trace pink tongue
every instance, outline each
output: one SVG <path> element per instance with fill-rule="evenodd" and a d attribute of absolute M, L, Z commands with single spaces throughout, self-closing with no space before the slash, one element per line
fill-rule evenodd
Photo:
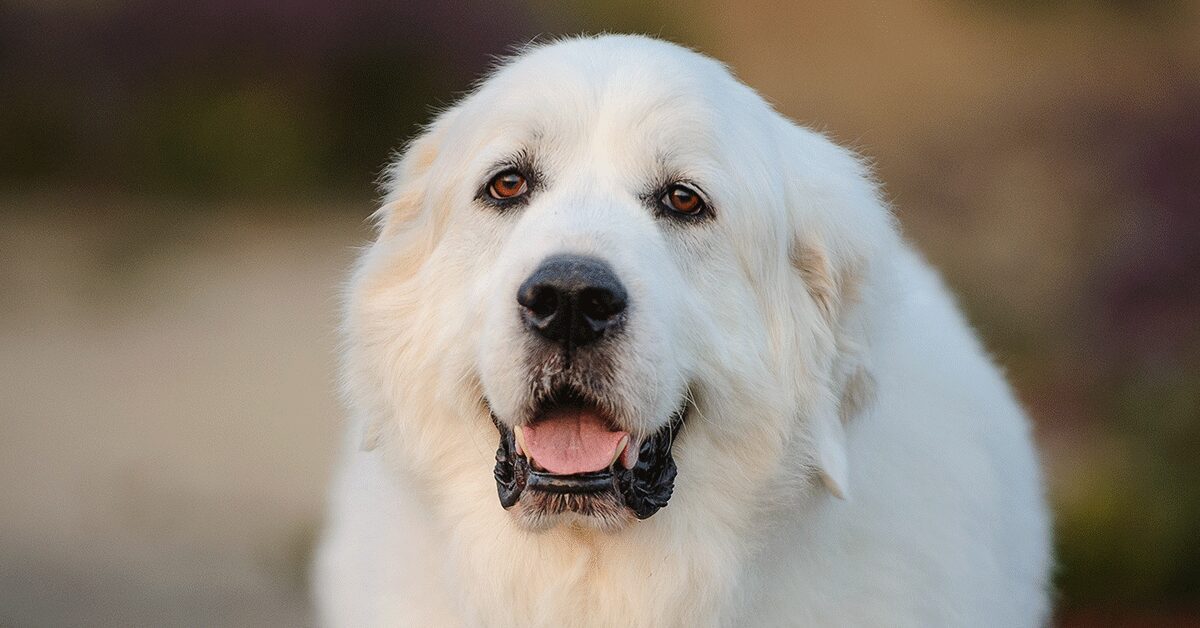
<path fill-rule="evenodd" d="M 585 409 L 565 409 L 553 411 L 534 424 L 523 426 L 525 454 L 547 471 L 561 475 L 590 472 L 606 469 L 617 454 L 617 448 L 627 431 L 610 431 L 605 421 L 592 411 Z"/>

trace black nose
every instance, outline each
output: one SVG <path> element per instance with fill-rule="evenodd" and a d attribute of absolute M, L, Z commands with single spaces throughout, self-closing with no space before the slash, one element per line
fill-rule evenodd
<path fill-rule="evenodd" d="M 523 320 L 528 327 L 543 337 L 561 345 L 570 350 L 593 342 L 618 325 L 627 306 L 627 292 L 607 264 L 594 258 L 572 255 L 556 255 L 548 258 L 520 286 L 517 296 Z"/>

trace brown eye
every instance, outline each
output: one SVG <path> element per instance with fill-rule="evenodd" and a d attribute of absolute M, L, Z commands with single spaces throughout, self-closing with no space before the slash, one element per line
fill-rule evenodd
<path fill-rule="evenodd" d="M 528 183 L 526 177 L 516 170 L 507 170 L 496 175 L 489 184 L 488 193 L 494 200 L 510 200 L 520 197 L 528 192 Z"/>
<path fill-rule="evenodd" d="M 669 187 L 660 199 L 661 203 L 670 210 L 685 215 L 696 215 L 705 209 L 705 204 L 697 191 L 688 186 L 681 184 L 676 184 Z"/>

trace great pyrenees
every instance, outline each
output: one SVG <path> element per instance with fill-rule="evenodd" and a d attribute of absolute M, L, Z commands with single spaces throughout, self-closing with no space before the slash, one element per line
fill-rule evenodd
<path fill-rule="evenodd" d="M 470 94 L 435 118 L 390 168 L 375 241 L 362 255 L 345 301 L 343 387 L 352 417 L 314 574 L 317 608 L 330 626 L 920 626 L 1037 626 L 1049 620 L 1050 533 L 1041 477 L 1026 417 L 937 276 L 902 238 L 865 163 L 823 136 L 789 122 L 716 61 L 672 44 L 636 36 L 600 36 L 532 46 L 502 64 Z"/>

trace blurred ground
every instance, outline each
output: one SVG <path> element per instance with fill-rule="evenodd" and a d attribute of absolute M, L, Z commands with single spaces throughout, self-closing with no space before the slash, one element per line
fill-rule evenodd
<path fill-rule="evenodd" d="M 365 233 L 355 212 L 292 206 L 267 208 L 187 207 L 187 219 L 160 220 L 158 208 L 9 198 L 0 217 L 0 285 L 5 296 L 0 311 L 0 504 L 0 626 L 303 625 L 307 622 L 303 573 L 317 524 L 338 421 L 331 391 L 336 295 L 342 272 Z"/>
<path fill-rule="evenodd" d="M 783 111 L 872 156 L 907 234 L 944 273 L 1034 416 L 1058 514 L 1060 624 L 1071 626 L 1200 626 L 1200 184 L 1200 2 L 1101 0 L 1040 3 L 1017 0 L 797 3 L 768 0 L 651 5 L 630 1 L 360 2 L 348 4 L 130 0 L 89 5 L 24 1 L 0 5 L 0 305 L 0 625 L 302 625 L 308 622 L 304 578 L 340 418 L 332 392 L 337 291 L 374 203 L 371 181 L 387 155 L 438 105 L 451 101 L 499 52 L 537 35 L 608 29 L 664 35 L 718 56 Z"/>

